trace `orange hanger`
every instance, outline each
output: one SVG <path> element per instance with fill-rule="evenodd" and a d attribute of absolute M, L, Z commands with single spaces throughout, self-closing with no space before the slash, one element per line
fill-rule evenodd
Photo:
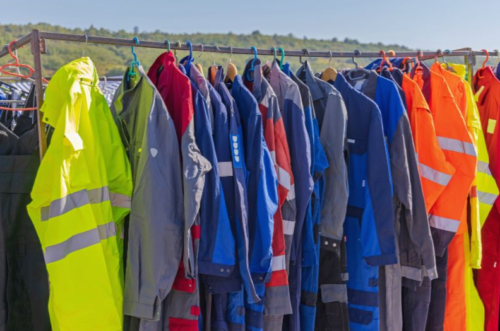
<path fill-rule="evenodd" d="M 31 78 L 31 77 L 35 71 L 31 66 L 24 64 L 19 63 L 18 57 L 13 53 L 11 49 L 12 45 L 17 41 L 15 39 L 9 43 L 8 48 L 9 53 L 14 60 L 14 63 L 8 63 L 0 66 L 0 74 L 4 74 L 19 77 L 25 79 Z M 7 71 L 4 70 L 9 67 L 24 68 L 29 69 L 29 75 L 24 75 Z M 30 111 L 37 110 L 37 107 L 25 108 L 14 108 L 0 107 L 1 110 L 10 111 Z M 48 84 L 50 82 L 42 77 L 44 82 Z"/>
<path fill-rule="evenodd" d="M 14 40 L 9 43 L 8 48 L 9 53 L 14 60 L 14 63 L 8 63 L 1 66 L 0 67 L 0 73 L 3 74 L 14 76 L 26 79 L 31 78 L 35 71 L 32 67 L 26 64 L 24 64 L 20 63 L 18 57 L 12 52 L 11 48 L 13 44 L 17 42 L 17 40 Z M 20 74 L 7 71 L 5 71 L 5 69 L 10 67 L 23 68 L 25 68 L 29 70 L 29 74 L 25 75 Z M 42 78 L 44 82 L 48 84 L 49 83 L 46 79 Z"/>
<path fill-rule="evenodd" d="M 487 58 L 483 61 L 481 69 L 477 72 L 479 78 L 482 79 L 484 76 L 481 75 L 481 71 L 485 69 L 485 66 L 487 62 L 489 59 L 489 52 L 485 49 L 480 50 L 485 53 L 486 57 Z"/>
<path fill-rule="evenodd" d="M 485 49 L 480 50 L 482 51 L 486 54 L 486 58 L 483 62 L 482 65 L 482 69 L 485 69 L 485 65 L 489 59 L 489 52 Z"/>
<path fill-rule="evenodd" d="M 387 63 L 389 66 L 389 70 L 391 70 L 392 72 L 393 68 L 392 63 L 389 61 L 386 55 L 385 51 L 381 50 L 380 51 L 380 55 L 381 53 L 383 57 L 379 68 L 377 71 L 380 72 L 382 71 L 384 63 Z"/>

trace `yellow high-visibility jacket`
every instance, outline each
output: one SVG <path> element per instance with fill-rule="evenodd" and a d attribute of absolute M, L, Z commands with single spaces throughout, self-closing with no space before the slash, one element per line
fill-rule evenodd
<path fill-rule="evenodd" d="M 120 234 L 123 220 L 130 210 L 130 199 L 132 191 L 132 180 L 129 161 L 105 99 L 98 87 L 98 77 L 95 66 L 89 58 L 81 58 L 64 66 L 56 72 L 47 88 L 43 108 L 43 120 L 55 129 L 47 152 L 41 163 L 32 192 L 33 202 L 27 208 L 41 242 L 50 282 L 50 292 L 49 309 L 53 331 L 122 331 L 123 275 L 121 255 L 122 245 Z"/>
<path fill-rule="evenodd" d="M 472 268 L 479 269 L 481 266 L 482 252 L 481 241 L 481 229 L 499 193 L 499 189 L 489 169 L 489 157 L 485 139 L 481 124 L 479 112 L 474 94 L 470 85 L 465 79 L 466 73 L 466 66 L 459 64 L 449 64 L 457 74 L 464 80 L 467 99 L 467 125 L 477 150 L 478 158 L 477 175 L 472 185 L 470 197 L 470 215 L 471 235 L 470 239 L 468 233 L 465 233 L 464 248 L 466 260 L 470 262 L 465 271 L 467 319 L 467 331 L 484 330 L 484 306 L 474 284 Z M 443 68 L 446 68 L 446 64 L 443 64 Z"/>

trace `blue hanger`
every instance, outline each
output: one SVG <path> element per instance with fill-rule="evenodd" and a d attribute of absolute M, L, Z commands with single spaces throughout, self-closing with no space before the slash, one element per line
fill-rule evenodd
<path fill-rule="evenodd" d="M 283 69 L 283 65 L 285 57 L 285 52 L 283 48 L 281 47 L 278 48 L 278 49 L 281 53 L 280 68 L 281 71 Z"/>
<path fill-rule="evenodd" d="M 254 72 L 255 61 L 257 60 L 257 51 L 256 47 L 252 46 L 251 49 L 252 49 L 254 53 L 254 57 L 251 64 L 251 68 L 247 71 L 247 78 L 251 83 L 254 80 L 250 75 L 251 72 Z"/>
<path fill-rule="evenodd" d="M 135 59 L 131 62 L 130 69 L 127 76 L 127 81 L 131 80 L 130 79 L 130 77 L 132 77 L 136 76 L 136 74 L 133 69 L 134 69 L 134 66 L 139 66 L 140 64 L 141 63 L 137 60 L 137 56 L 135 52 L 135 47 L 133 46 L 131 46 L 131 52 L 134 58 Z M 136 45 L 139 45 L 139 41 L 137 37 L 134 36 L 133 39 Z"/>
<path fill-rule="evenodd" d="M 187 74 L 189 75 L 190 71 L 190 67 L 192 62 L 194 61 L 193 54 L 193 50 L 191 41 L 187 41 L 187 43 L 186 43 L 189 48 L 189 54 L 187 58 L 186 64 L 185 66 Z"/>

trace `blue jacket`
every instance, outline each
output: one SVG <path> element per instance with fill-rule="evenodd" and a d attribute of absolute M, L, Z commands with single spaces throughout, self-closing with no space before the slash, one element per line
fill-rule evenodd
<path fill-rule="evenodd" d="M 377 104 L 364 95 L 357 91 L 348 83 L 343 75 L 339 74 L 336 79 L 334 85 L 342 95 L 348 112 L 347 140 L 349 145 L 349 194 L 347 215 L 344 227 L 347 243 L 348 264 L 349 280 L 347 284 L 348 289 L 350 326 L 352 330 L 378 330 L 378 266 L 397 263 L 391 180 L 381 114 Z"/>
<path fill-rule="evenodd" d="M 278 206 L 277 177 L 272 159 L 264 139 L 262 121 L 262 116 L 258 108 L 258 103 L 251 93 L 244 85 L 239 74 L 234 80 L 231 93 L 237 105 L 243 128 L 243 141 L 231 141 L 235 151 L 242 151 L 245 156 L 247 171 L 247 182 L 249 213 L 250 263 L 250 268 L 254 282 L 263 283 L 267 281 L 271 271 L 272 247 L 271 248 L 274 225 L 273 218 Z"/>
<path fill-rule="evenodd" d="M 260 299 L 256 292 L 251 275 L 250 266 L 249 229 L 248 218 L 249 208 L 246 183 L 247 173 L 243 148 L 236 150 L 232 144 L 232 140 L 243 141 L 243 132 L 238 109 L 235 101 L 230 92 L 223 81 L 223 75 L 222 68 L 219 68 L 214 81 L 214 92 L 218 92 L 221 101 L 225 108 L 214 108 L 214 141 L 220 167 L 219 167 L 222 185 L 233 234 L 236 239 L 238 273 L 231 275 L 231 278 L 237 279 L 241 279 L 249 303 L 259 302 Z M 231 163 L 232 167 L 228 168 L 227 163 Z M 232 292 L 232 288 L 227 291 Z M 212 95 L 212 99 L 216 98 Z"/>
<path fill-rule="evenodd" d="M 200 218 L 201 234 L 198 261 L 199 274 L 222 277 L 227 277 L 234 271 L 236 260 L 235 240 L 232 231 L 220 178 L 221 172 L 221 165 L 216 154 L 212 129 L 213 115 L 214 110 L 219 110 L 224 106 L 219 98 L 213 93 L 213 89 L 199 72 L 196 67 L 192 67 L 189 71 L 193 93 L 193 100 L 195 124 L 195 138 L 202 154 L 213 165 L 212 170 L 205 175 L 205 186 L 202 197 L 200 211 Z M 213 289 L 216 284 L 211 284 Z M 228 288 L 227 283 L 223 287 Z"/>

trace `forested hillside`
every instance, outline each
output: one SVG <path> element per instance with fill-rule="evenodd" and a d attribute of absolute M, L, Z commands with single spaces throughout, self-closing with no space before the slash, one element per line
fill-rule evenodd
<path fill-rule="evenodd" d="M 17 25 L 0 25 L 0 44 L 4 45 L 28 33 L 34 28 L 44 31 L 108 37 L 131 38 L 135 35 L 141 40 L 158 41 L 162 42 L 168 39 L 173 43 L 180 41 L 184 43 L 189 40 L 194 44 L 217 45 L 221 46 L 244 47 L 256 46 L 258 48 L 282 47 L 286 49 L 300 50 L 305 48 L 313 50 L 351 51 L 357 49 L 361 51 L 377 51 L 381 49 L 387 50 L 392 49 L 396 51 L 409 50 L 406 46 L 395 45 L 386 45 L 379 43 L 361 43 L 356 40 L 346 39 L 341 41 L 334 37 L 334 30 L 332 30 L 332 38 L 328 40 L 301 38 L 291 35 L 282 36 L 276 35 L 263 35 L 258 30 L 250 34 L 235 34 L 230 32 L 226 34 L 199 33 L 189 34 L 171 34 L 159 31 L 151 32 L 141 32 L 137 29 L 135 33 L 122 30 L 118 31 L 110 31 L 106 29 L 98 29 L 91 27 L 87 29 L 69 29 L 62 27 L 41 23 L 39 24 Z M 45 76 L 49 76 L 66 63 L 81 56 L 85 47 L 85 55 L 91 57 L 98 69 L 99 74 L 108 76 L 121 75 L 125 67 L 132 59 L 129 47 L 122 47 L 103 45 L 97 45 L 56 41 L 47 41 L 48 49 L 48 54 L 43 56 L 42 60 Z M 157 49 L 137 48 L 138 60 L 147 69 L 161 51 Z M 22 62 L 31 64 L 33 60 L 28 46 L 18 52 Z M 198 61 L 205 69 L 214 62 L 211 53 L 205 52 Z M 250 57 L 243 55 L 233 55 L 232 60 L 242 71 L 245 61 Z M 311 59 L 315 68 L 318 72 L 328 65 L 328 59 Z M 351 66 L 351 59 L 332 59 L 332 66 L 341 67 Z M 229 56 L 225 54 L 215 54 L 215 63 L 224 65 L 228 62 Z M 293 64 L 298 64 L 298 59 L 287 58 Z M 7 57 L 0 59 L 0 64 L 6 63 Z M 269 56 L 263 56 L 263 60 L 273 59 Z M 186 52 L 178 52 L 180 56 L 184 56 Z M 200 56 L 197 51 L 195 57 Z M 360 64 L 367 61 L 360 60 Z"/>

